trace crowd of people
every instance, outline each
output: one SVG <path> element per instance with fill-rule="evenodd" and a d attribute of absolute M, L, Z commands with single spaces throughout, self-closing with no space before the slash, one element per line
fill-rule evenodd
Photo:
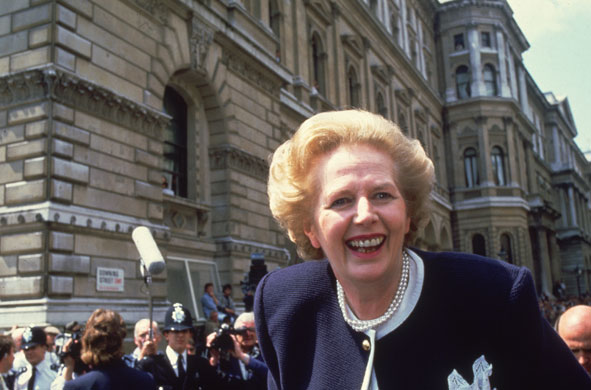
<path fill-rule="evenodd" d="M 218 298 L 213 292 L 213 285 L 207 284 L 205 294 L 216 304 L 209 314 L 209 319 L 221 317 L 222 321 L 208 321 L 207 331 L 201 331 L 195 326 L 191 312 L 179 302 L 168 307 L 161 329 L 157 322 L 144 319 L 137 321 L 134 328 L 134 350 L 128 354 L 123 354 L 123 342 L 126 335 L 126 326 L 120 314 L 115 311 L 101 308 L 94 311 L 83 328 L 71 329 L 66 339 L 62 338 L 63 333 L 53 326 L 44 327 L 32 326 L 21 328 L 15 327 L 8 334 L 0 336 L 0 390 L 138 389 L 191 390 L 224 389 L 249 390 L 266 389 L 268 368 L 262 358 L 258 345 L 253 312 L 237 313 L 231 297 L 231 286 L 227 285 L 223 287 L 223 297 Z M 62 344 L 56 349 L 55 340 L 59 333 Z M 165 343 L 164 350 L 159 350 L 158 346 L 163 339 Z M 205 311 L 207 302 L 203 300 L 202 307 Z"/>
<path fill-rule="evenodd" d="M 591 306 L 591 295 L 588 294 L 584 294 L 580 296 L 571 295 L 562 297 L 554 296 L 556 297 L 549 297 L 543 294 L 539 299 L 539 307 L 544 317 L 549 323 L 553 325 L 561 314 L 570 308 L 579 305 L 584 305 Z"/>

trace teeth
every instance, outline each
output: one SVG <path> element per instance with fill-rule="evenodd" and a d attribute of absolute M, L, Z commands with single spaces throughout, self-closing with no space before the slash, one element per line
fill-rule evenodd
<path fill-rule="evenodd" d="M 362 249 L 365 248 L 375 247 L 379 245 L 383 242 L 384 238 L 383 237 L 380 237 L 371 239 L 363 240 L 353 240 L 349 242 L 349 245 L 353 247 Z"/>

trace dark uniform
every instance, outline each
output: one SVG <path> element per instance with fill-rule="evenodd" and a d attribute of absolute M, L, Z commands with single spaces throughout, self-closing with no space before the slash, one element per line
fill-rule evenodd
<path fill-rule="evenodd" d="M 167 356 L 163 354 L 157 354 L 142 359 L 139 363 L 139 368 L 144 371 L 151 373 L 158 386 L 165 390 L 167 390 L 222 389 L 226 387 L 222 379 L 218 376 L 214 367 L 210 366 L 208 360 L 202 357 L 195 355 L 187 355 L 187 367 L 184 379 L 177 376 Z"/>
<path fill-rule="evenodd" d="M 186 369 L 184 374 L 178 375 L 173 366 L 177 362 L 171 362 L 166 353 L 144 357 L 138 364 L 139 369 L 152 374 L 157 385 L 164 390 L 193 390 L 197 389 L 208 390 L 213 390 L 235 388 L 234 384 L 229 383 L 224 379 L 218 375 L 216 369 L 209 364 L 208 360 L 200 356 L 194 355 L 186 355 Z M 164 333 L 177 331 L 192 330 L 192 319 L 190 311 L 182 306 L 180 303 L 176 303 L 167 310 L 164 322 Z"/>

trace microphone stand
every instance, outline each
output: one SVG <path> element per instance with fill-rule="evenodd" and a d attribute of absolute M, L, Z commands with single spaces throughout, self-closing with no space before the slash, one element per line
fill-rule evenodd
<path fill-rule="evenodd" d="M 141 272 L 144 279 L 144 283 L 146 287 L 148 292 L 149 302 L 149 339 L 153 341 L 153 325 L 152 327 L 153 321 L 153 306 L 151 290 L 150 286 L 152 282 L 152 276 L 149 271 L 144 262 L 140 257 L 141 267 Z"/>

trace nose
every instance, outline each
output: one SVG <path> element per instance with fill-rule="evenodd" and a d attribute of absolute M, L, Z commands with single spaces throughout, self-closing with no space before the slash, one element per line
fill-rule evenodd
<path fill-rule="evenodd" d="M 360 224 L 364 224 L 371 223 L 375 221 L 377 217 L 373 206 L 367 197 L 360 197 L 357 202 L 356 213 L 354 222 Z"/>

